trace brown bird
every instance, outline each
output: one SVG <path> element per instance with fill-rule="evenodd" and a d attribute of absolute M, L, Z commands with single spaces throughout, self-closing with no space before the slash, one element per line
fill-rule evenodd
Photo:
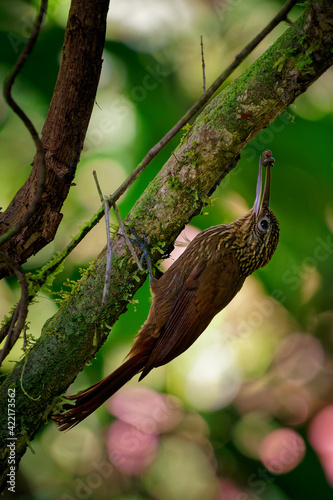
<path fill-rule="evenodd" d="M 270 169 L 274 162 L 271 151 L 266 150 L 260 158 L 256 197 L 253 208 L 246 214 L 229 224 L 214 226 L 203 231 L 194 238 L 183 253 L 158 280 L 151 277 L 150 283 L 153 299 L 148 317 L 137 336 L 125 362 L 117 369 L 101 381 L 75 395 L 67 397 L 71 401 L 75 400 L 75 404 L 64 404 L 65 413 L 51 417 L 63 430 L 73 427 L 86 418 L 135 375 L 141 372 L 140 381 L 154 368 L 166 364 L 189 348 L 206 328 L 217 313 L 231 301 L 241 288 L 247 276 L 268 263 L 276 249 L 279 238 L 279 224 L 274 214 L 269 207 L 270 181 Z M 262 165 L 267 166 L 264 192 L 262 199 Z"/>

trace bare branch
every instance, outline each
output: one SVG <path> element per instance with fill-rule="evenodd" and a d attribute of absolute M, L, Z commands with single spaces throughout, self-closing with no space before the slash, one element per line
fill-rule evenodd
<path fill-rule="evenodd" d="M 94 169 L 93 171 L 93 175 L 95 182 L 96 186 L 100 199 L 103 204 L 104 201 L 104 197 L 98 180 L 97 173 Z"/>
<path fill-rule="evenodd" d="M 206 83 L 205 66 L 204 51 L 203 38 L 202 36 L 200 37 L 201 41 L 201 51 L 202 65 L 203 83 L 203 91 L 205 94 L 206 90 Z"/>
<path fill-rule="evenodd" d="M 8 264 L 15 273 L 21 286 L 21 297 L 12 316 L 10 324 L 5 326 L 0 333 L 0 339 L 3 340 L 7 336 L 4 346 L 0 351 L 0 365 L 15 344 L 22 330 L 23 330 L 28 312 L 28 306 L 29 302 L 28 297 L 28 284 L 24 273 L 22 269 L 18 264 L 0 251 L 0 258 Z"/>
<path fill-rule="evenodd" d="M 94 169 L 93 174 L 94 178 L 99 195 L 102 202 L 104 201 L 105 223 L 106 228 L 107 246 L 107 258 L 105 276 L 105 280 L 103 292 L 102 302 L 102 306 L 104 306 L 106 302 L 109 285 L 110 279 L 110 274 L 112 259 L 112 248 L 110 234 L 110 224 L 109 207 L 107 201 L 107 196 L 103 197 L 103 195 L 98 179 L 96 171 Z"/>
<path fill-rule="evenodd" d="M 107 258 L 106 267 L 105 280 L 103 292 L 102 303 L 103 307 L 106 303 L 107 296 L 110 282 L 111 267 L 112 261 L 112 247 L 110 235 L 110 222 L 109 209 L 107 201 L 107 197 L 105 195 L 105 220 L 106 224 L 107 242 Z"/>
<path fill-rule="evenodd" d="M 100 198 L 104 203 L 104 212 L 106 221 L 107 245 L 107 260 L 105 282 L 103 293 L 102 304 L 103 305 L 105 304 L 110 277 L 111 261 L 112 251 L 112 247 L 110 237 L 110 227 L 109 208 L 107 196 L 103 196 L 103 195 L 98 179 L 96 171 L 94 169 L 93 174 L 94 178 Z M 134 250 L 133 246 L 128 236 L 124 225 L 120 216 L 118 208 L 115 202 L 112 203 L 113 207 L 123 236 L 134 260 L 137 264 L 140 271 L 144 270 L 143 269 Z"/>
<path fill-rule="evenodd" d="M 30 134 L 36 146 L 38 162 L 38 171 L 37 176 L 38 180 L 33 200 L 24 216 L 20 218 L 18 222 L 9 230 L 0 236 L 0 246 L 7 241 L 23 229 L 37 209 L 43 193 L 46 179 L 46 165 L 43 145 L 33 124 L 26 114 L 13 98 L 11 92 L 16 78 L 26 62 L 34 47 L 36 42 L 46 13 L 47 5 L 47 0 L 41 0 L 41 4 L 39 13 L 30 37 L 22 53 L 14 67 L 5 80 L 4 85 L 4 96 L 8 104 L 24 123 Z"/>

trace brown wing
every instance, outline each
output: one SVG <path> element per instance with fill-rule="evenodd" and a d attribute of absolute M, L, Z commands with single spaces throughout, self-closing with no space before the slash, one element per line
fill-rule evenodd
<path fill-rule="evenodd" d="M 168 320 L 165 325 L 145 366 L 140 379 L 144 377 L 152 368 L 165 364 L 173 359 L 189 348 L 206 328 L 215 315 L 229 303 L 239 290 L 244 282 L 244 278 L 239 278 L 238 264 L 233 254 L 229 252 L 220 261 L 199 263 L 195 266 L 182 287 L 175 301 Z"/>

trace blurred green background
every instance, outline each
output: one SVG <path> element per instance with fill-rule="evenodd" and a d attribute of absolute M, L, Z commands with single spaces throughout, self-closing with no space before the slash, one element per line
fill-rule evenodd
<path fill-rule="evenodd" d="M 248 500 L 331 499 L 333 482 L 333 198 L 332 146 L 333 130 L 333 73 L 331 69 L 287 110 L 245 148 L 238 165 L 213 193 L 213 204 L 192 220 L 184 235 L 213 225 L 229 222 L 247 211 L 254 202 L 259 153 L 270 148 L 276 160 L 273 176 L 271 205 L 282 227 L 279 246 L 270 264 L 250 277 L 234 301 L 215 318 L 207 330 L 189 351 L 168 365 L 154 371 L 138 385 L 136 379 L 78 427 L 60 434 L 52 423 L 45 426 L 33 442 L 21 462 L 16 484 L 19 498 L 49 499 L 184 500 Z M 284 2 L 228 0 L 111 1 L 102 75 L 84 149 L 73 188 L 63 208 L 64 218 L 55 240 L 24 266 L 31 273 L 69 242 L 81 223 L 89 219 L 100 206 L 91 171 L 96 170 L 104 193 L 110 195 L 202 92 L 200 39 L 203 35 L 207 84 L 211 83 L 251 38 L 274 16 Z M 68 0 L 51 0 L 47 19 L 35 50 L 14 87 L 14 95 L 40 131 L 43 125 L 57 76 L 69 5 Z M 0 100 L 0 204 L 4 209 L 27 177 L 35 150 L 31 139 L 17 117 Z M 150 292 L 147 282 L 114 328 L 95 360 L 80 374 L 71 389 L 72 393 L 91 385 L 114 369 L 123 359 L 148 312 Z M 37 337 L 45 320 L 56 311 L 56 292 L 66 288 L 65 281 L 79 278 L 79 269 L 87 266 L 105 245 L 105 229 L 103 220 L 70 256 L 51 290 L 42 290 L 29 315 L 30 334 Z M 16 59 L 30 33 L 38 2 L 14 0 L 0 4 L 0 75 L 2 81 Z M 124 218 L 151 179 L 155 176 L 180 140 L 181 133 L 154 161 L 118 203 Z M 0 282 L 0 310 L 2 318 L 17 300 L 19 289 L 13 277 Z M 287 27 L 281 24 L 240 67 L 233 77 L 240 75 Z M 3 370 L 7 372 L 22 355 L 22 344 L 15 348 Z M 303 9 L 296 7 L 289 16 L 295 20 Z"/>

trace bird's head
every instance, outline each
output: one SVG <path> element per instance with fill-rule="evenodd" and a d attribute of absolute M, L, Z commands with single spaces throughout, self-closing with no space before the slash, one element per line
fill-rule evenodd
<path fill-rule="evenodd" d="M 244 276 L 248 276 L 258 269 L 265 266 L 269 262 L 277 247 L 279 239 L 279 224 L 277 219 L 273 212 L 269 207 L 271 171 L 274 162 L 271 151 L 267 150 L 260 156 L 258 177 L 255 202 L 253 208 L 246 214 L 233 223 L 238 225 L 236 236 L 237 255 L 241 271 Z M 266 174 L 264 192 L 262 196 L 262 169 L 264 165 L 266 168 Z"/>

